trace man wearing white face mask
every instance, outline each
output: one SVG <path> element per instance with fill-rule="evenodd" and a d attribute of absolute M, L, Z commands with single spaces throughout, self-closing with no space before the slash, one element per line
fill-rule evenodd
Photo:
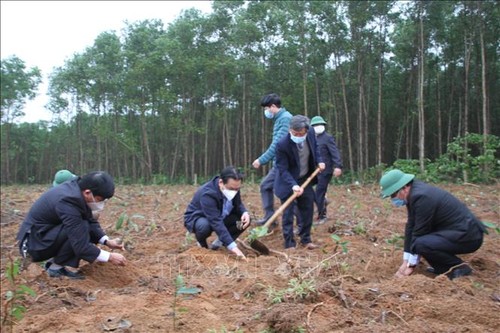
<path fill-rule="evenodd" d="M 396 168 L 384 174 L 379 181 L 382 191 L 382 198 L 390 197 L 394 207 L 401 207 L 406 206 L 408 213 L 408 218 L 405 229 L 405 235 L 403 263 L 396 273 L 396 277 L 403 277 L 411 275 L 419 262 L 420 255 L 432 266 L 427 269 L 436 275 L 446 273 L 450 280 L 472 274 L 472 269 L 455 255 L 475 252 L 482 245 L 483 235 L 486 230 L 483 225 L 466 206 L 450 193 L 446 191 L 414 179 L 416 175 L 404 173 Z"/>
<path fill-rule="evenodd" d="M 104 208 L 104 200 L 111 198 L 114 194 L 114 182 L 110 175 L 102 171 L 96 171 L 63 183 L 48 190 L 34 203 L 25 219 L 21 225 L 17 236 L 22 257 L 29 255 L 34 262 L 48 260 L 45 267 L 50 277 L 60 277 L 64 276 L 74 279 L 83 279 L 84 277 L 81 273 L 68 270 L 66 266 L 78 268 L 81 258 L 91 263 L 96 261 L 124 265 L 126 261 L 125 257 L 118 253 L 112 253 L 101 249 L 94 244 L 100 243 L 112 249 L 124 249 L 123 244 L 119 244 L 118 240 L 111 240 L 104 232 L 97 221 L 93 217 L 93 212 L 100 211 Z"/>
<path fill-rule="evenodd" d="M 315 223 L 316 225 L 323 224 L 327 219 L 326 196 L 328 186 L 333 176 L 338 177 L 342 176 L 342 160 L 334 139 L 332 135 L 328 134 L 325 130 L 326 121 L 320 116 L 316 116 L 311 119 L 311 124 L 316 134 L 316 138 L 320 153 L 326 165 L 325 171 L 318 175 L 318 181 L 315 192 L 315 200 L 318 210 L 318 215 Z"/>
<path fill-rule="evenodd" d="M 257 169 L 262 166 L 271 162 L 275 163 L 275 152 L 277 143 L 288 133 L 289 123 L 292 116 L 281 104 L 281 99 L 279 95 L 273 93 L 264 96 L 261 100 L 261 106 L 264 107 L 264 114 L 267 119 L 271 119 L 274 123 L 273 128 L 272 142 L 271 143 L 265 152 L 252 163 L 252 166 Z M 276 172 L 275 166 L 273 165 L 260 184 L 260 189 L 263 211 L 264 209 L 264 217 L 256 222 L 257 225 L 263 225 L 274 213 L 274 193 L 273 189 Z M 275 221 L 270 228 L 273 228 L 277 225 Z"/>
<path fill-rule="evenodd" d="M 278 142 L 276 149 L 276 164 L 277 174 L 274 185 L 275 194 L 280 198 L 283 204 L 293 193 L 297 193 L 297 199 L 283 212 L 282 224 L 285 249 L 296 247 L 293 229 L 293 219 L 295 204 L 298 209 L 297 213 L 300 214 L 300 226 L 299 230 L 300 244 L 310 251 L 319 247 L 311 241 L 311 229 L 314 210 L 314 191 L 312 187 L 317 181 L 316 177 L 303 189 L 301 186 L 318 167 L 324 172 L 325 166 L 319 152 L 314 131 L 309 125 L 309 119 L 302 115 L 297 115 L 291 118 L 290 124 L 289 133 Z"/>
<path fill-rule="evenodd" d="M 235 242 L 237 238 L 250 224 L 250 216 L 241 200 L 240 192 L 243 176 L 237 169 L 232 166 L 228 166 L 221 171 L 220 175 L 213 178 L 198 189 L 186 210 L 184 216 L 184 222 L 186 229 L 190 232 L 194 233 L 198 242 L 201 247 L 208 248 L 207 239 L 215 230 L 218 239 L 212 244 L 212 248 L 216 249 L 222 245 L 239 257 L 245 258 L 244 254 L 240 251 Z M 236 223 L 241 220 L 241 224 Z"/>

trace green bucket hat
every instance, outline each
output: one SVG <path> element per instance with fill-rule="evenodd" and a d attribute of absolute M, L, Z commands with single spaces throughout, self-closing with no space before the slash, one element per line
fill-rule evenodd
<path fill-rule="evenodd" d="M 398 169 L 393 170 L 389 171 L 382 176 L 380 180 L 380 184 L 382 192 L 381 193 L 382 198 L 386 198 L 390 196 L 399 190 L 407 184 L 414 179 L 415 175 L 411 174 L 407 174 Z"/>
<path fill-rule="evenodd" d="M 325 125 L 327 124 L 325 120 L 320 116 L 316 116 L 311 119 L 311 126 L 320 125 Z"/>
<path fill-rule="evenodd" d="M 58 171 L 57 171 L 54 178 L 53 185 L 54 187 L 61 184 L 66 181 L 78 177 L 72 173 L 68 170 L 60 170 Z"/>

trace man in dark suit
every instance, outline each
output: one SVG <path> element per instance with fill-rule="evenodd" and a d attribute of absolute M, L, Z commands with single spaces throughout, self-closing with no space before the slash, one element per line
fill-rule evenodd
<path fill-rule="evenodd" d="M 81 273 L 68 270 L 64 266 L 78 268 L 80 259 L 90 262 L 110 262 L 123 266 L 126 262 L 125 257 L 118 253 L 112 253 L 99 248 L 94 244 L 101 243 L 112 249 L 125 249 L 118 241 L 109 239 L 91 213 L 100 211 L 104 208 L 105 200 L 113 196 L 115 187 L 112 177 L 104 171 L 96 171 L 63 183 L 48 190 L 34 203 L 20 227 L 17 238 L 20 242 L 21 255 L 25 258 L 28 254 L 34 262 L 48 260 L 45 267 L 50 277 L 60 277 L 65 276 L 75 279 L 85 278 Z"/>
<path fill-rule="evenodd" d="M 220 174 L 201 186 L 194 195 L 184 214 L 184 222 L 186 229 L 190 232 L 195 233 L 197 241 L 201 247 L 208 248 L 207 239 L 214 230 L 218 237 L 212 244 L 211 248 L 215 250 L 221 246 L 224 246 L 239 257 L 245 258 L 244 254 L 240 250 L 235 242 L 237 238 L 250 224 L 250 216 L 241 200 L 240 191 L 243 175 L 231 165 L 222 170 Z M 239 220 L 241 224 L 237 223 Z"/>
<path fill-rule="evenodd" d="M 301 224 L 299 228 L 300 244 L 308 249 L 316 249 L 318 246 L 312 242 L 310 233 L 311 229 L 314 209 L 314 191 L 312 187 L 316 181 L 314 179 L 304 190 L 300 186 L 315 170 L 318 166 L 321 170 L 325 170 L 325 165 L 322 160 L 317 145 L 314 131 L 309 125 L 309 119 L 301 115 L 295 115 L 290 121 L 290 127 L 289 132 L 283 139 L 278 142 L 276 150 L 276 162 L 277 176 L 275 180 L 274 187 L 275 194 L 279 197 L 283 204 L 294 192 L 298 194 L 297 198 L 284 212 L 282 220 L 283 228 L 284 244 L 285 248 L 295 248 L 296 244 L 294 239 L 293 224 L 294 207 L 297 205 L 300 216 Z"/>
<path fill-rule="evenodd" d="M 316 116 L 311 119 L 311 124 L 316 134 L 316 138 L 319 149 L 320 155 L 325 163 L 325 170 L 319 174 L 315 192 L 315 200 L 318 211 L 318 215 L 315 224 L 319 225 L 325 223 L 327 218 L 326 197 L 328 186 L 333 176 L 338 177 L 342 176 L 342 160 L 338 149 L 337 148 L 334 137 L 325 131 L 326 121 L 320 116 Z"/>
<path fill-rule="evenodd" d="M 422 255 L 431 266 L 428 270 L 436 274 L 446 273 L 450 280 L 472 274 L 472 269 L 455 255 L 475 252 L 482 245 L 483 235 L 486 230 L 483 225 L 466 206 L 450 193 L 446 191 L 414 179 L 415 175 L 404 173 L 397 168 L 384 174 L 381 178 L 382 198 L 390 197 L 393 204 L 397 207 L 407 206 L 408 218 L 406 225 L 403 262 L 396 274 L 397 277 L 403 277 L 412 274 Z"/>

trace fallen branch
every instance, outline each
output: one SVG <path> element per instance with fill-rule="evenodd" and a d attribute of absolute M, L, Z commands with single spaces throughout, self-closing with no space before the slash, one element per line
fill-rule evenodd
<path fill-rule="evenodd" d="M 330 256 L 325 259 L 324 259 L 314 267 L 312 268 L 301 276 L 301 280 L 308 276 L 311 273 L 315 270 L 323 265 L 324 263 L 325 262 L 336 256 L 338 254 L 339 254 L 338 252 Z"/>
<path fill-rule="evenodd" d="M 324 304 L 322 301 L 321 303 L 315 304 L 312 309 L 308 312 L 307 317 L 306 325 L 309 329 L 310 330 L 311 330 L 310 323 L 310 318 L 312 314 L 315 310 L 315 309 Z"/>
<path fill-rule="evenodd" d="M 461 266 L 466 265 L 468 264 L 465 262 L 463 262 L 459 264 L 451 267 L 450 269 L 445 272 L 439 275 L 445 275 L 449 273 L 454 269 Z"/>
<path fill-rule="evenodd" d="M 402 317 L 393 311 L 392 310 L 388 310 L 386 311 L 382 311 L 381 316 L 380 315 L 381 320 L 380 321 L 385 324 L 386 313 L 387 314 L 392 314 L 394 315 L 404 323 L 405 325 L 410 326 Z"/>

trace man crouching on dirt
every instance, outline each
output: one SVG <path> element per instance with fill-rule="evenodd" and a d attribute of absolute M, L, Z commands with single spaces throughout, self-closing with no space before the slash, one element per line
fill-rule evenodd
<path fill-rule="evenodd" d="M 50 277 L 60 277 L 64 276 L 74 279 L 83 279 L 84 277 L 81 273 L 68 270 L 64 266 L 78 268 L 80 259 L 90 262 L 109 262 L 119 265 L 125 265 L 126 261 L 125 257 L 118 253 L 111 253 L 99 248 L 94 244 L 101 243 L 112 249 L 124 249 L 123 245 L 117 240 L 112 240 L 104 233 L 99 224 L 93 217 L 93 212 L 101 211 L 104 207 L 105 201 L 113 196 L 115 188 L 112 177 L 104 171 L 95 171 L 81 177 L 77 177 L 50 189 L 46 192 L 34 203 L 25 219 L 21 225 L 17 237 L 20 242 L 20 250 L 23 257 L 29 255 L 34 263 L 46 260 L 45 269 Z"/>
<path fill-rule="evenodd" d="M 222 170 L 220 174 L 201 186 L 196 192 L 192 200 L 188 206 L 184 215 L 184 222 L 185 226 L 189 232 L 195 233 L 198 243 L 201 247 L 208 248 L 207 239 L 214 230 L 218 238 L 211 245 L 211 249 L 217 250 L 222 245 L 239 257 L 245 259 L 244 255 L 237 246 L 235 242 L 237 238 L 250 224 L 250 216 L 241 200 L 240 191 L 243 175 L 236 170 L 233 166 L 228 166 Z"/>
<path fill-rule="evenodd" d="M 415 175 L 404 173 L 397 168 L 384 174 L 381 178 L 382 198 L 390 197 L 394 206 L 399 207 L 406 206 L 408 213 L 408 219 L 406 224 L 403 263 L 397 272 L 395 277 L 403 277 L 412 274 L 419 261 L 420 256 L 424 257 L 431 266 L 427 270 L 436 274 L 446 274 L 450 280 L 472 274 L 472 269 L 455 255 L 475 252 L 482 245 L 485 228 L 482 224 L 467 207 L 449 192 L 414 179 Z"/>

